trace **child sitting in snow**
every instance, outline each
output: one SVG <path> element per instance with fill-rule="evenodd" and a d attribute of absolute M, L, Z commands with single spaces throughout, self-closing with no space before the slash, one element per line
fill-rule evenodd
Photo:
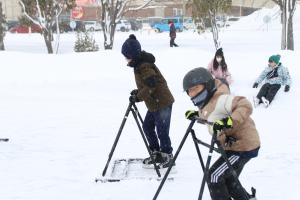
<path fill-rule="evenodd" d="M 280 55 L 271 55 L 268 61 L 269 63 L 267 68 L 263 71 L 255 82 L 253 86 L 253 88 L 257 88 L 260 83 L 264 80 L 266 80 L 264 84 L 257 95 L 254 99 L 254 105 L 255 107 L 259 105 L 261 103 L 263 103 L 265 107 L 268 107 L 274 98 L 276 94 L 281 87 L 281 85 L 285 85 L 284 91 L 287 92 L 290 90 L 291 80 L 288 69 L 281 64 L 280 61 Z"/>
<path fill-rule="evenodd" d="M 219 48 L 216 52 L 213 60 L 209 63 L 207 68 L 209 72 L 213 75 L 213 77 L 218 79 L 220 80 L 228 85 L 232 83 L 231 75 L 228 70 L 224 55 L 222 48 Z"/>

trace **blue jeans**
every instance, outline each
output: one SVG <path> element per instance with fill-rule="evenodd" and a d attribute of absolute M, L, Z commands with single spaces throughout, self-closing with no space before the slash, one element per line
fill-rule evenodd
<path fill-rule="evenodd" d="M 172 107 L 172 103 L 171 105 L 154 112 L 152 112 L 148 111 L 145 117 L 143 125 L 143 129 L 147 138 L 149 145 L 150 149 L 153 151 L 159 151 L 170 154 L 172 151 L 171 141 L 169 135 L 170 123 L 171 119 Z M 155 130 L 156 127 L 156 132 Z"/>

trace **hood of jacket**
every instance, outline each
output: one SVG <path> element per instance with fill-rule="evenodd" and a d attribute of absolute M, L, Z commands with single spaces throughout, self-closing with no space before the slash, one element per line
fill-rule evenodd
<path fill-rule="evenodd" d="M 155 59 L 154 55 L 145 51 L 142 51 L 137 57 L 137 58 L 131 61 L 131 62 L 127 65 L 136 69 L 137 68 L 143 63 L 150 63 L 154 64 L 155 63 Z"/>

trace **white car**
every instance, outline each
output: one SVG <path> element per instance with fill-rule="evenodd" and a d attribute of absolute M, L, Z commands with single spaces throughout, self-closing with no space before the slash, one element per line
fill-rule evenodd
<path fill-rule="evenodd" d="M 121 21 L 117 22 L 116 27 L 116 31 L 127 32 L 131 29 L 131 27 L 130 23 L 126 20 L 119 20 Z"/>
<path fill-rule="evenodd" d="M 101 24 L 99 22 L 95 21 L 86 21 L 84 22 L 85 28 L 85 30 L 92 31 L 98 31 L 102 30 Z"/>

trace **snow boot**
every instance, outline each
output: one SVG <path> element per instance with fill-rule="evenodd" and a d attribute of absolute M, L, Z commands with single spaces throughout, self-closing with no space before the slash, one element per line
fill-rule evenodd
<path fill-rule="evenodd" d="M 266 108 L 268 107 L 270 103 L 269 100 L 268 100 L 264 97 L 261 98 L 261 99 L 263 103 Z"/>
<path fill-rule="evenodd" d="M 162 153 L 158 151 L 154 151 L 152 152 L 151 153 L 151 157 L 146 158 L 143 160 L 143 164 L 146 165 L 152 165 L 155 163 L 153 162 L 158 163 L 162 163 L 164 161 L 161 154 L 162 154 Z M 152 160 L 151 158 L 152 156 Z"/>
<path fill-rule="evenodd" d="M 256 189 L 252 187 L 251 190 L 252 194 L 250 195 L 249 196 L 249 200 L 257 200 L 256 195 Z"/>
<path fill-rule="evenodd" d="M 260 103 L 260 99 L 256 98 L 258 97 L 253 97 L 253 102 L 255 109 Z"/>
<path fill-rule="evenodd" d="M 161 162 L 158 166 L 160 169 L 167 168 L 170 166 L 173 158 L 173 154 L 171 153 L 172 154 L 164 153 L 162 151 L 161 156 L 162 156 L 163 162 Z M 175 163 L 172 165 L 175 166 Z"/>

